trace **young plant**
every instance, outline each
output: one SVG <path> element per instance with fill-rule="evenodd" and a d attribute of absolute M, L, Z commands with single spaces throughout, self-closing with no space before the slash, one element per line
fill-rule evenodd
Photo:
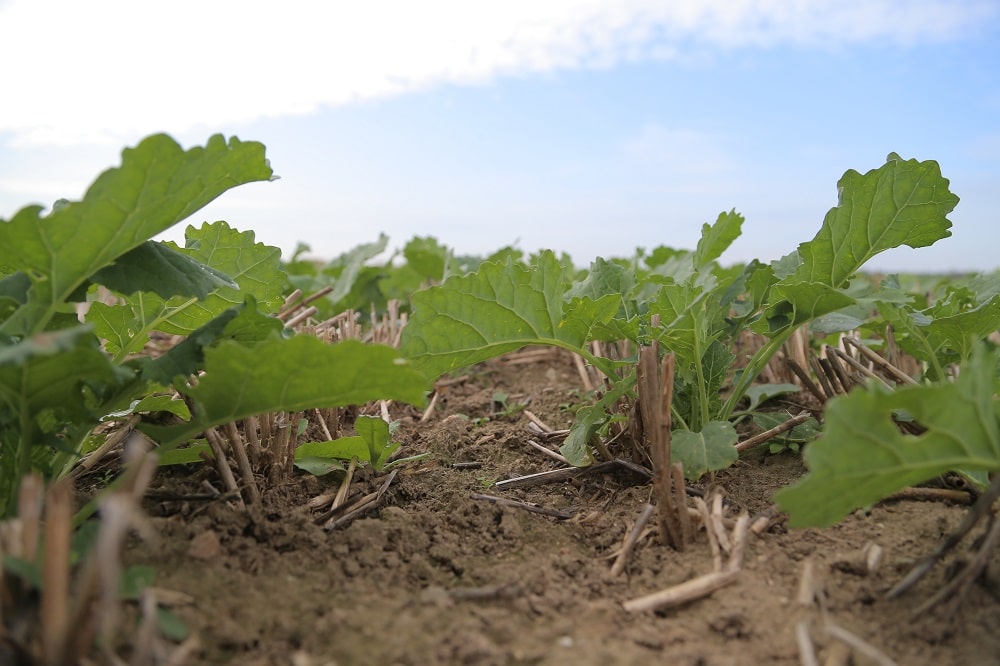
<path fill-rule="evenodd" d="M 185 151 L 167 135 L 156 135 L 123 152 L 121 167 L 103 172 L 79 202 L 60 202 L 45 216 L 40 206 L 28 206 L 0 225 L 0 492 L 0 517 L 14 511 L 20 479 L 34 469 L 53 479 L 64 473 L 93 429 L 107 417 L 132 412 L 149 396 L 177 390 L 190 405 L 191 420 L 175 425 L 140 424 L 164 452 L 210 427 L 262 412 L 340 406 L 382 398 L 422 403 L 427 382 L 422 375 L 399 360 L 393 349 L 351 341 L 331 346 L 307 336 L 290 338 L 270 312 L 281 302 L 273 286 L 285 282 L 277 266 L 277 250 L 254 244 L 252 234 L 236 232 L 223 223 L 188 229 L 186 248 L 150 240 L 236 185 L 273 178 L 261 144 L 213 136 L 205 146 Z M 152 330 L 186 335 L 186 339 L 156 358 L 138 355 Z M 79 321 L 76 311 L 97 284 L 121 298 L 117 305 L 94 304 L 85 324 Z"/>
<path fill-rule="evenodd" d="M 354 426 L 357 435 L 319 442 L 308 442 L 301 445 L 295 451 L 295 466 L 315 475 L 320 476 L 332 471 L 344 469 L 340 461 L 350 461 L 354 459 L 368 463 L 377 471 L 381 471 L 394 453 L 399 449 L 400 444 L 391 440 L 393 425 L 380 418 L 360 415 L 355 421 Z"/>
<path fill-rule="evenodd" d="M 858 507 L 868 506 L 905 487 L 923 482 L 950 471 L 964 470 L 984 483 L 987 473 L 1000 471 L 1000 353 L 988 351 L 981 344 L 975 346 L 954 381 L 901 387 L 891 391 L 873 383 L 867 391 L 858 390 L 831 401 L 825 410 L 825 424 L 822 436 L 806 448 L 804 457 L 810 471 L 800 482 L 777 493 L 776 500 L 782 508 L 790 513 L 790 524 L 795 527 L 832 525 Z M 903 434 L 895 421 L 902 415 L 919 425 L 921 431 L 919 435 Z"/>
<path fill-rule="evenodd" d="M 561 453 L 576 466 L 591 463 L 590 438 L 621 396 L 634 397 L 635 376 L 625 363 L 592 354 L 588 342 L 627 339 L 637 347 L 655 339 L 678 359 L 672 422 L 680 426 L 673 453 L 691 475 L 730 464 L 735 458 L 736 432 L 728 422 L 764 367 L 796 330 L 812 321 L 856 304 L 848 287 L 850 279 L 873 255 L 901 245 L 921 248 L 949 235 L 950 222 L 944 217 L 958 204 L 935 162 L 918 162 L 890 154 L 885 165 L 864 175 L 850 169 L 839 182 L 840 204 L 829 211 L 817 235 L 786 257 L 769 265 L 756 262 L 726 270 L 715 262 L 740 234 L 743 218 L 734 212 L 721 214 L 714 225 L 703 225 L 702 236 L 694 252 L 659 248 L 644 259 L 649 269 L 598 259 L 584 278 L 572 283 L 573 270 L 545 251 L 528 267 L 509 261 L 482 265 L 477 273 L 448 279 L 443 285 L 413 294 L 413 316 L 403 334 L 402 352 L 430 378 L 530 345 L 553 345 L 574 351 L 607 376 L 612 384 L 604 398 L 591 410 L 582 410 Z M 733 371 L 732 341 L 747 328 L 768 337 L 768 341 L 738 373 Z M 724 404 L 718 392 L 729 377 L 735 386 Z"/>

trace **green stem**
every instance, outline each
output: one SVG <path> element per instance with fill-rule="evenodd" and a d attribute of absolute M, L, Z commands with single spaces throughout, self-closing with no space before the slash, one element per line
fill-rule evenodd
<path fill-rule="evenodd" d="M 720 416 L 721 420 L 729 420 L 737 405 L 774 355 L 799 327 L 793 325 L 779 332 L 754 354 L 734 385 L 733 391 L 721 410 Z"/>
<path fill-rule="evenodd" d="M 2 513 L 1 518 L 7 518 L 16 514 L 21 482 L 31 471 L 31 447 L 34 434 L 34 425 L 27 405 L 21 404 L 19 411 L 19 440 L 14 454 L 15 458 L 14 477 L 5 480 L 7 486 L 7 496 L 3 498 Z"/>
<path fill-rule="evenodd" d="M 546 341 L 546 344 L 563 348 L 578 354 L 586 361 L 596 368 L 608 377 L 614 379 L 617 375 L 615 362 L 610 359 L 596 356 L 587 351 L 585 347 L 574 347 L 556 340 Z"/>
<path fill-rule="evenodd" d="M 676 409 L 674 406 L 671 406 L 672 420 L 673 421 L 672 425 L 676 425 L 679 424 L 681 429 L 690 431 L 691 429 L 683 417 Z M 678 428 L 673 428 L 671 429 L 675 430 Z"/>
<path fill-rule="evenodd" d="M 917 338 L 925 349 L 929 364 L 933 367 L 937 381 L 944 381 L 946 376 L 943 368 L 941 365 L 933 348 L 928 340 L 918 328 L 914 327 L 909 331 L 911 335 Z"/>
<path fill-rule="evenodd" d="M 696 424 L 698 433 L 711 419 L 709 408 L 709 402 L 706 381 L 704 375 L 704 369 L 702 363 L 702 354 L 699 335 L 694 335 L 694 346 L 695 368 L 697 379 L 697 385 L 700 416 L 700 423 Z"/>

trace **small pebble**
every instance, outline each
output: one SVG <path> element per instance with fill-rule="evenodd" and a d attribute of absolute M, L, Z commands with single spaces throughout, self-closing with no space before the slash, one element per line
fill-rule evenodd
<path fill-rule="evenodd" d="M 221 544 L 218 537 L 214 531 L 210 530 L 206 530 L 193 538 L 188 548 L 187 555 L 192 558 L 202 560 L 209 560 L 218 558 L 222 553 Z"/>

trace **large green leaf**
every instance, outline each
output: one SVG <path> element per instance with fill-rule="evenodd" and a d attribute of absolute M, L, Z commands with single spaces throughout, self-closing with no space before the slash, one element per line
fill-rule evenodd
<path fill-rule="evenodd" d="M 797 250 L 772 264 L 773 275 L 782 278 L 767 290 L 768 299 L 763 316 L 751 326 L 755 332 L 767 334 L 772 339 L 756 353 L 734 385 L 734 389 L 720 415 L 728 418 L 753 381 L 784 342 L 804 323 L 855 304 L 855 299 L 847 291 L 848 281 L 869 259 L 883 251 L 904 245 L 916 248 L 926 246 L 950 235 L 951 223 L 946 217 L 958 203 L 958 197 L 951 193 L 937 163 L 932 161 L 903 160 L 891 152 L 884 165 L 863 175 L 849 169 L 839 181 L 839 204 L 827 213 L 821 229 L 813 239 L 800 245 Z M 765 285 L 755 284 L 756 290 Z"/>
<path fill-rule="evenodd" d="M 429 386 L 424 375 L 398 357 L 395 350 L 381 345 L 367 345 L 355 341 L 327 344 L 314 337 L 304 335 L 289 339 L 274 338 L 251 347 L 234 342 L 224 342 L 205 350 L 204 372 L 194 386 L 182 385 L 178 389 L 195 402 L 195 416 L 189 424 L 164 427 L 148 425 L 142 426 L 153 439 L 168 447 L 184 442 L 208 427 L 267 412 L 336 407 L 383 399 L 422 404 Z"/>
<path fill-rule="evenodd" d="M 203 299 L 211 292 L 222 287 L 239 288 L 229 276 L 174 249 L 172 244 L 148 241 L 119 257 L 110 265 L 98 271 L 90 280 L 122 294 L 133 294 L 140 291 L 153 292 L 165 299 L 175 296 L 185 296 Z"/>
<path fill-rule="evenodd" d="M 874 384 L 869 391 L 854 391 L 829 403 L 826 410 L 824 435 L 806 449 L 805 458 L 810 471 L 800 482 L 777 493 L 776 499 L 783 509 L 790 512 L 792 526 L 823 526 L 833 524 L 856 508 L 869 505 L 902 488 L 953 470 L 1000 471 L 1000 403 L 996 394 L 998 357 L 979 349 L 962 369 L 954 383 L 906 387 L 890 392 Z M 893 415 L 904 411 L 927 431 L 917 436 L 902 434 L 893 420 Z"/>
<path fill-rule="evenodd" d="M 882 251 L 904 245 L 916 248 L 927 246 L 950 235 L 951 222 L 945 217 L 956 207 L 959 199 L 948 190 L 949 181 L 941 176 L 939 165 L 933 161 L 904 160 L 894 153 L 890 153 L 884 166 L 863 175 L 853 170 L 848 170 L 837 184 L 840 193 L 838 206 L 829 211 L 820 230 L 814 239 L 799 246 L 798 254 L 802 262 L 791 277 L 790 282 L 816 282 L 839 288 L 871 258 Z"/>
<path fill-rule="evenodd" d="M 576 300 L 568 306 L 562 297 L 567 286 L 567 271 L 550 251 L 544 251 L 530 267 L 516 264 L 510 259 L 505 263 L 484 263 L 476 273 L 451 277 L 442 285 L 415 293 L 412 298 L 413 315 L 403 332 L 402 351 L 422 371 L 435 378 L 447 372 L 483 361 L 528 345 L 553 345 L 579 351 L 593 327 L 610 320 L 618 310 L 616 296 L 595 302 L 585 298 Z"/>
<path fill-rule="evenodd" d="M 228 275 L 237 283 L 238 288 L 224 287 L 215 290 L 206 298 L 190 303 L 190 299 L 172 299 L 164 305 L 170 314 L 161 324 L 161 330 L 168 333 L 188 334 L 226 308 L 242 303 L 248 294 L 254 297 L 262 310 L 271 311 L 280 306 L 285 277 L 280 267 L 280 248 L 257 243 L 253 231 L 239 231 L 220 221 L 197 228 L 190 226 L 186 230 L 184 252 L 194 259 Z"/>
<path fill-rule="evenodd" d="M 279 248 L 256 243 L 253 231 L 241 232 L 231 228 L 223 221 L 196 227 L 189 226 L 186 231 L 186 248 L 181 248 L 168 244 L 174 252 L 181 253 L 192 260 L 231 277 L 238 287 L 221 286 L 203 298 L 176 296 L 166 299 L 149 292 L 140 292 L 127 297 L 123 305 L 92 304 L 86 319 L 94 324 L 97 334 L 107 340 L 107 350 L 121 358 L 128 352 L 139 352 L 145 343 L 148 333 L 155 330 L 175 334 L 188 335 L 230 307 L 241 304 L 250 295 L 268 312 L 280 306 L 284 275 L 280 268 L 280 252 Z"/>
<path fill-rule="evenodd" d="M 192 333 L 165 353 L 155 358 L 143 357 L 137 361 L 144 379 L 164 385 L 170 384 L 178 377 L 185 378 L 196 373 L 203 367 L 205 350 L 223 340 L 235 341 L 246 347 L 252 347 L 266 340 L 280 336 L 284 328 L 280 320 L 260 313 L 252 297 L 248 297 L 247 303 L 227 309 Z"/>
<path fill-rule="evenodd" d="M 771 294 L 780 299 L 765 311 L 764 316 L 751 327 L 756 333 L 769 334 L 799 326 L 810 321 L 854 304 L 854 299 L 841 291 L 830 286 L 819 282 L 801 282 L 785 283 L 781 282 L 771 286 Z"/>
<path fill-rule="evenodd" d="M 0 262 L 29 275 L 33 283 L 28 302 L 3 324 L 5 332 L 17 334 L 43 329 L 59 307 L 96 272 L 163 231 L 183 220 L 230 188 L 248 182 L 266 180 L 273 177 L 261 144 L 214 136 L 205 145 L 185 151 L 167 135 L 155 135 L 144 140 L 136 147 L 123 151 L 121 167 L 105 171 L 88 190 L 82 201 L 62 204 L 44 217 L 40 206 L 25 207 L 0 229 Z"/>

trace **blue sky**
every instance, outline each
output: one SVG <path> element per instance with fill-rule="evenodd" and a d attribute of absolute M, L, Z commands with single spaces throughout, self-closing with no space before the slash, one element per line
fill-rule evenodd
<path fill-rule="evenodd" d="M 889 271 L 993 270 L 1000 259 L 1000 3 L 971 0 L 800 2 L 713 0 L 685 3 L 642 0 L 465 2 L 275 3 L 179 0 L 147 16 L 147 4 L 122 1 L 0 0 L 0 62 L 19 64 L 0 68 L 0 218 L 9 219 L 22 205 L 79 198 L 99 171 L 119 163 L 120 148 L 164 130 L 189 147 L 218 132 L 264 143 L 279 180 L 232 190 L 188 222 L 222 219 L 287 252 L 303 241 L 328 258 L 387 232 L 396 248 L 415 235 L 432 235 L 462 254 L 486 254 L 513 242 L 526 251 L 547 247 L 570 253 L 578 264 L 660 245 L 694 248 L 703 223 L 732 208 L 746 215 L 744 234 L 722 260 L 775 259 L 814 235 L 837 196 L 836 182 L 846 169 L 877 169 L 889 152 L 937 161 L 962 201 L 951 216 L 953 236 L 925 249 L 893 251 L 874 260 L 869 267 Z"/>

